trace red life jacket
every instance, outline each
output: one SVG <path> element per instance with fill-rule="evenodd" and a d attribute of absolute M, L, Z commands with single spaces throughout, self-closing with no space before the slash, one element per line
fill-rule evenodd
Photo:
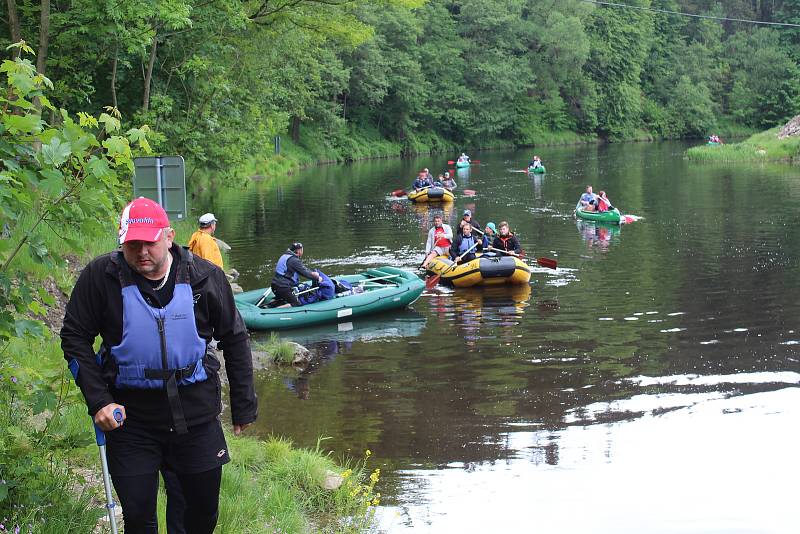
<path fill-rule="evenodd" d="M 436 229 L 434 233 L 434 242 L 435 246 L 445 248 L 449 248 L 451 245 L 451 241 L 445 237 L 445 232 L 443 227 Z"/>
<path fill-rule="evenodd" d="M 498 237 L 502 243 L 504 251 L 509 251 L 508 245 L 508 241 L 513 237 L 513 234 L 510 234 L 506 237 L 505 237 L 498 235 Z"/>

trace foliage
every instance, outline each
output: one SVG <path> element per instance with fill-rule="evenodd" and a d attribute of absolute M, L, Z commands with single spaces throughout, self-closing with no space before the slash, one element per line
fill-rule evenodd
<path fill-rule="evenodd" d="M 87 247 L 74 236 L 90 240 L 101 237 L 114 219 L 122 188 L 117 175 L 132 171 L 132 146 L 148 150 L 147 127 L 122 130 L 118 110 L 109 107 L 97 117 L 81 112 L 74 118 L 65 110 L 56 108 L 45 93 L 54 86 L 49 79 L 38 73 L 29 59 L 21 55 L 13 60 L 5 60 L 0 67 L 6 81 L 6 89 L 0 97 L 3 112 L 0 124 L 0 226 L 5 234 L 0 242 L 0 409 L 0 514 L 16 526 L 39 532 L 87 532 L 96 522 L 95 514 L 88 511 L 88 497 L 80 492 L 73 496 L 74 476 L 57 457 L 86 443 L 86 436 L 60 424 L 61 414 L 70 401 L 65 366 L 49 367 L 35 361 L 24 364 L 20 361 L 49 336 L 42 322 L 31 318 L 44 315 L 53 300 L 42 285 L 28 278 L 31 273 L 19 270 L 21 256 L 50 270 L 62 264 L 62 253 L 81 251 Z M 25 42 L 12 45 L 24 54 L 33 52 Z M 54 234 L 60 242 L 57 247 L 47 247 Z M 41 110 L 49 111 L 51 121 L 45 120 Z"/>
<path fill-rule="evenodd" d="M 720 146 L 714 146 L 704 145 L 692 148 L 687 151 L 687 157 L 694 161 L 717 162 L 753 162 L 776 161 L 797 161 L 800 157 L 800 136 L 795 136 L 783 139 L 776 138 L 780 128 L 776 127 L 767 131 L 755 134 L 740 143 L 727 143 Z"/>

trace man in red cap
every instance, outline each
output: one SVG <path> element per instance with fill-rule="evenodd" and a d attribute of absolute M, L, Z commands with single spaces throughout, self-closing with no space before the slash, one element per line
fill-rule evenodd
<path fill-rule="evenodd" d="M 252 375 L 252 361 L 247 331 L 236 309 L 229 284 L 223 272 L 173 243 L 175 233 L 163 208 L 151 199 L 138 198 L 124 208 L 119 225 L 120 249 L 92 260 L 81 273 L 68 303 L 61 334 L 65 359 L 78 363 L 77 381 L 96 424 L 106 433 L 109 470 L 123 510 L 126 534 L 157 532 L 156 504 L 159 470 L 166 469 L 175 474 L 186 504 L 180 527 L 193 534 L 213 533 L 217 520 L 222 465 L 230 461 L 219 418 L 221 410 L 220 363 L 209 341 L 217 339 L 226 361 L 233 429 L 237 435 L 257 418 L 257 404 Z M 97 334 L 103 339 L 97 356 L 92 347 Z M 122 421 L 114 420 L 114 410 L 122 411 Z"/>

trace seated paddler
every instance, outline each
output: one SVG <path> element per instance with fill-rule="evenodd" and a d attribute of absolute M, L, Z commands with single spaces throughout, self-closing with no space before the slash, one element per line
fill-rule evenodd
<path fill-rule="evenodd" d="M 301 306 L 294 289 L 300 284 L 300 276 L 311 280 L 322 281 L 321 275 L 308 269 L 300 259 L 303 255 L 303 244 L 295 241 L 284 253 L 279 259 L 276 267 L 275 274 L 271 282 L 271 288 L 275 295 L 276 301 L 281 301 L 292 306 Z"/>
<path fill-rule="evenodd" d="M 450 249 L 451 258 L 457 263 L 466 263 L 476 258 L 476 251 L 481 251 L 483 247 L 481 238 L 474 235 L 472 225 L 467 221 L 461 221 L 461 233 L 455 237 Z"/>

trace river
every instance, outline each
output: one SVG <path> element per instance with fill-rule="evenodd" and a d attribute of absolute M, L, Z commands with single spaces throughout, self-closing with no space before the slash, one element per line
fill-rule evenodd
<path fill-rule="evenodd" d="M 298 446 L 315 447 L 318 441 L 337 458 L 361 458 L 366 448 L 373 452 L 367 466 L 381 468 L 379 526 L 383 532 L 703 532 L 797 532 L 796 488 L 800 475 L 800 323 L 800 239 L 800 173 L 789 165 L 702 166 L 684 160 L 685 142 L 537 148 L 549 173 L 533 177 L 521 172 L 533 151 L 488 151 L 471 155 L 481 163 L 456 175 L 460 190 L 473 189 L 475 196 L 460 195 L 444 215 L 454 225 L 467 207 L 481 223 L 508 220 L 529 257 L 556 258 L 558 270 L 535 267 L 530 286 L 461 290 L 438 288 L 427 292 L 408 310 L 337 325 L 281 333 L 324 354 L 321 362 L 302 375 L 293 370 L 264 370 L 256 378 L 261 412 L 255 433 L 287 436 Z M 278 255 L 293 241 L 305 243 L 305 263 L 336 275 L 387 264 L 415 270 L 435 207 L 394 199 L 389 192 L 409 186 L 417 169 L 444 170 L 448 156 L 315 167 L 286 178 L 208 193 L 193 201 L 199 212 L 212 211 L 219 217 L 218 235 L 233 247 L 230 256 L 245 289 L 268 286 Z M 596 226 L 573 219 L 574 204 L 587 184 L 606 191 L 615 206 L 642 219 L 621 227 Z"/>

